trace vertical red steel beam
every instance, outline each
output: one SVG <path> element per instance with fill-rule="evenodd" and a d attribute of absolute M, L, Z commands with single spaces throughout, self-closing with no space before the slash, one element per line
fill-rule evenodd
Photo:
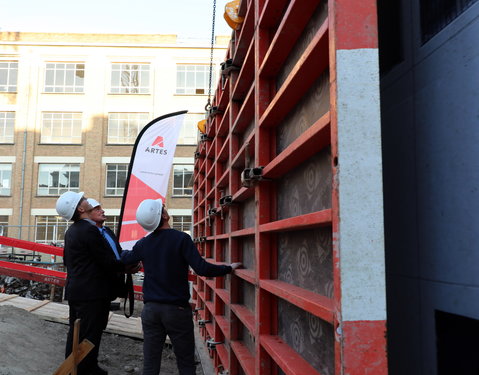
<path fill-rule="evenodd" d="M 258 286 L 261 279 L 270 279 L 277 271 L 272 269 L 271 259 L 273 251 L 270 234 L 261 233 L 259 229 L 260 225 L 271 221 L 272 183 L 264 181 L 255 186 L 256 219 L 255 224 L 255 248 L 256 268 L 255 272 L 256 286 L 255 337 L 255 374 L 270 375 L 274 367 L 271 359 L 267 352 L 262 348 L 259 337 L 264 334 L 272 334 L 277 312 L 275 308 L 274 297 L 269 293 Z M 254 120 L 255 126 L 255 166 L 266 166 L 272 158 L 271 147 L 272 138 L 270 129 L 259 129 L 259 121 L 270 101 L 270 81 L 259 76 L 259 69 L 269 46 L 269 31 L 258 26 L 258 21 L 264 6 L 265 0 L 256 0 L 251 4 L 254 4 L 255 29 L 254 36 L 255 108 Z"/>
<path fill-rule="evenodd" d="M 386 314 L 382 190 L 382 171 L 379 96 L 379 80 L 376 0 L 333 0 L 329 2 L 331 98 L 331 134 L 333 181 L 333 239 L 336 316 L 336 373 L 352 375 L 375 374 L 382 375 L 387 373 L 386 346 Z"/>

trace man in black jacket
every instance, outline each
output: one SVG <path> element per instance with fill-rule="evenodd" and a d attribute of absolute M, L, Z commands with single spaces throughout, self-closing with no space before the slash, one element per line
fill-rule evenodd
<path fill-rule="evenodd" d="M 142 323 L 144 335 L 144 370 L 143 375 L 158 375 L 160 371 L 162 351 L 166 335 L 171 339 L 180 375 L 196 375 L 194 355 L 194 337 L 192 311 L 189 302 L 190 297 L 188 279 L 189 266 L 199 275 L 212 277 L 227 275 L 242 264 L 234 263 L 227 265 L 217 265 L 206 262 L 199 253 L 191 238 L 188 234 L 171 228 L 168 222 L 169 216 L 161 201 L 148 199 L 141 203 L 137 210 L 136 215 L 137 222 L 147 231 L 151 233 L 137 242 L 131 251 L 124 251 L 122 255 L 122 261 L 127 263 L 142 261 L 144 268 L 145 276 L 143 284 L 143 293 L 144 307 L 142 313 Z"/>
<path fill-rule="evenodd" d="M 73 326 L 76 319 L 81 319 L 80 332 L 80 341 L 86 338 L 95 345 L 94 349 L 88 354 L 78 367 L 78 375 L 96 375 L 107 374 L 107 372 L 99 367 L 97 360 L 102 333 L 108 322 L 108 318 L 111 301 L 117 297 L 118 289 L 118 273 L 125 272 L 125 266 L 114 255 L 92 220 L 88 217 L 92 208 L 82 193 L 78 193 L 69 191 L 61 195 L 57 201 L 56 208 L 59 215 L 66 219 L 74 222 L 65 233 L 64 256 L 64 263 L 67 269 L 67 277 L 65 289 L 65 297 L 68 301 L 69 307 L 69 319 L 70 327 L 67 338 L 66 351 L 66 357 L 72 352 Z"/>

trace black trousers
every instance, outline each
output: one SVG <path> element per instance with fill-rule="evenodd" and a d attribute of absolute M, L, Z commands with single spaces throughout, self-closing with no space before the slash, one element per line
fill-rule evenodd
<path fill-rule="evenodd" d="M 87 374 L 98 366 L 98 356 L 102 334 L 107 325 L 110 305 L 110 299 L 106 300 L 78 301 L 69 301 L 69 329 L 68 333 L 65 354 L 66 358 L 72 353 L 74 323 L 76 319 L 81 319 L 80 325 L 79 342 L 86 338 L 96 346 L 90 352 L 82 361 L 78 367 L 78 375 Z"/>
<path fill-rule="evenodd" d="M 191 307 L 182 307 L 174 305 L 146 302 L 142 312 L 142 324 L 144 335 L 144 368 L 143 375 L 159 375 L 161 366 L 162 352 L 167 334 L 171 340 L 176 358 L 178 370 L 180 375 L 192 375 L 196 374 L 196 367 L 194 354 L 195 346 L 193 324 L 193 319 Z"/>

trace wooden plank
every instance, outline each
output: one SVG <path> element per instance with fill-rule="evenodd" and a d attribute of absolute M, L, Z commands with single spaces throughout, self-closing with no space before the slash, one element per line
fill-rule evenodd
<path fill-rule="evenodd" d="M 44 301 L 40 301 L 40 303 L 36 304 L 36 305 L 29 308 L 27 308 L 24 310 L 31 312 L 38 309 L 39 308 L 51 302 L 48 300 L 42 300 Z"/>

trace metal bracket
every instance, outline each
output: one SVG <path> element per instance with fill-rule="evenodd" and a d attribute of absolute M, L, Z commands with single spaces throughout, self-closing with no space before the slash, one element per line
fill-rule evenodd
<path fill-rule="evenodd" d="M 242 186 L 249 187 L 251 186 L 251 183 L 255 181 L 266 180 L 263 176 L 263 166 L 259 166 L 261 167 L 248 168 L 244 169 L 241 173 L 241 182 Z"/>
<path fill-rule="evenodd" d="M 233 64 L 233 60 L 232 59 L 228 59 L 220 64 L 221 68 L 221 71 L 222 75 L 226 76 L 230 74 L 232 71 L 236 71 L 240 69 L 240 67 L 236 65 Z"/>
<path fill-rule="evenodd" d="M 208 215 L 210 216 L 214 216 L 218 214 L 218 209 L 216 208 L 212 208 L 208 209 Z"/>
<path fill-rule="evenodd" d="M 201 155 L 199 151 L 196 151 L 194 154 L 194 158 L 197 159 L 201 157 Z"/>
<path fill-rule="evenodd" d="M 228 206 L 232 205 L 233 202 L 232 197 L 231 195 L 227 195 L 220 198 L 219 202 L 221 206 Z"/>
<path fill-rule="evenodd" d="M 207 347 L 210 349 L 215 350 L 217 345 L 220 345 L 224 343 L 225 342 L 219 342 L 212 340 L 214 339 L 208 339 L 210 340 L 206 340 Z"/>
<path fill-rule="evenodd" d="M 212 116 L 223 113 L 223 111 L 218 108 L 220 107 L 216 106 L 212 106 L 209 110 L 209 115 Z"/>
<path fill-rule="evenodd" d="M 203 319 L 202 320 L 198 320 L 198 324 L 200 328 L 205 328 L 207 323 L 211 323 L 211 320 L 207 320 Z"/>
<path fill-rule="evenodd" d="M 200 141 L 204 142 L 206 141 L 210 141 L 214 138 L 209 137 L 205 134 L 201 134 L 200 137 Z"/>

